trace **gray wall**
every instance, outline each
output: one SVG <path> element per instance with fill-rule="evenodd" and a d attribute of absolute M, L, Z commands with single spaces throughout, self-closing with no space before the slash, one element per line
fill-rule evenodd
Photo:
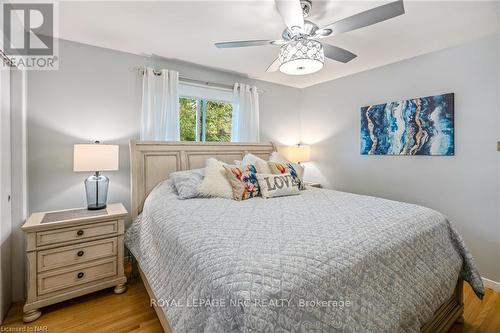
<path fill-rule="evenodd" d="M 147 65 L 178 70 L 182 75 L 219 83 L 250 82 L 265 90 L 261 95 L 261 140 L 293 145 L 300 140 L 312 144 L 312 161 L 306 165 L 306 179 L 322 181 L 325 186 L 347 191 L 373 195 L 420 204 L 436 209 L 448 215 L 463 236 L 478 261 L 483 276 L 500 282 L 499 178 L 499 157 L 495 147 L 499 129 L 499 42 L 496 36 L 300 90 L 269 83 L 250 80 L 240 76 L 174 61 L 162 61 L 106 49 L 65 41 L 60 42 L 60 71 L 30 72 L 28 78 L 28 158 L 29 208 L 31 212 L 52 209 L 85 206 L 83 181 L 87 173 L 72 173 L 72 144 L 97 140 L 120 145 L 120 171 L 107 173 L 111 180 L 109 201 L 129 203 L 128 139 L 138 137 L 141 93 L 141 78 L 134 68 Z M 445 93 L 455 92 L 456 132 L 456 157 L 419 157 L 359 156 L 359 110 L 361 106 L 406 98 Z"/>
<path fill-rule="evenodd" d="M 139 137 L 140 111 L 142 87 L 142 76 L 138 74 L 137 67 L 148 65 L 153 67 L 177 70 L 184 76 L 217 83 L 230 84 L 237 82 L 256 84 L 262 91 L 260 95 L 261 142 L 273 141 L 284 144 L 293 144 L 299 141 L 298 121 L 300 105 L 300 89 L 249 79 L 241 76 L 181 62 L 156 59 L 60 40 L 59 47 L 60 64 L 58 71 L 32 71 L 28 73 L 27 102 L 28 162 L 28 190 L 29 212 L 62 209 L 85 206 L 86 202 L 83 181 L 89 174 L 72 172 L 73 144 L 98 141 L 120 145 L 120 171 L 107 173 L 110 179 L 108 202 L 122 202 L 129 208 L 130 186 L 128 141 Z M 13 258 L 21 275 L 24 259 L 23 248 L 14 248 Z M 16 297 L 23 294 L 22 278 L 20 283 L 13 284 Z"/>
<path fill-rule="evenodd" d="M 253 80 L 224 72 L 175 61 L 166 61 L 60 40 L 60 66 L 58 71 L 33 71 L 28 74 L 28 152 L 29 206 L 30 212 L 85 206 L 84 180 L 89 174 L 72 172 L 72 151 L 74 143 L 92 142 L 97 139 L 120 145 L 120 171 L 107 173 L 110 179 L 109 202 L 124 202 L 128 207 L 130 193 L 128 139 L 138 138 L 139 129 L 142 77 L 138 74 L 137 67 L 147 65 L 157 68 L 177 69 L 182 76 L 231 85 L 235 82 L 252 83 L 264 91 L 260 93 L 261 141 L 265 142 L 271 140 L 278 143 L 291 144 L 298 142 L 299 130 L 297 123 L 300 106 L 300 89 Z"/>
<path fill-rule="evenodd" d="M 326 186 L 340 190 L 377 196 L 419 204 L 435 209 L 447 215 L 462 235 L 477 260 L 482 276 L 500 282 L 499 154 L 496 150 L 496 142 L 499 137 L 500 41 L 497 35 L 456 47 L 411 59 L 307 88 L 302 91 L 301 126 L 302 141 L 312 144 L 312 162 L 307 164 L 306 177 L 323 182 Z M 456 157 L 422 156 L 408 157 L 398 156 L 360 156 L 360 107 L 368 105 L 415 97 L 434 95 L 448 92 L 455 92 L 455 125 Z"/>

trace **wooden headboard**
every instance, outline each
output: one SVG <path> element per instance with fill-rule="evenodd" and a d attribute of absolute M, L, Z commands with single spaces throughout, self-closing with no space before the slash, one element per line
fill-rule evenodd
<path fill-rule="evenodd" d="M 241 160 L 246 153 L 251 153 L 267 160 L 269 156 L 276 148 L 273 143 L 264 144 L 252 143 L 179 142 L 145 141 L 141 141 L 131 140 L 129 144 L 130 150 L 131 198 L 131 214 L 132 218 L 136 217 L 141 211 L 145 199 L 151 190 L 160 182 L 168 177 L 170 173 L 181 170 L 187 170 L 205 167 L 205 160 L 210 157 L 214 157 L 227 163 L 233 164 L 233 160 Z"/>

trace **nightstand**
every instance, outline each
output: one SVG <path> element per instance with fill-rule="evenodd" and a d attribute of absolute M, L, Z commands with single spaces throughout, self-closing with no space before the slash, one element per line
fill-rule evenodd
<path fill-rule="evenodd" d="M 307 187 L 309 187 L 322 188 L 322 187 L 321 183 L 314 182 L 310 182 L 304 181 L 304 185 Z"/>
<path fill-rule="evenodd" d="M 22 228 L 26 235 L 26 254 L 27 300 L 23 309 L 23 322 L 30 322 L 39 318 L 41 314 L 40 308 L 52 304 L 114 286 L 114 292 L 118 294 L 126 290 L 126 278 L 124 274 L 124 219 L 128 214 L 122 203 L 108 205 L 105 209 L 97 210 L 77 209 L 35 213 L 31 215 Z"/>

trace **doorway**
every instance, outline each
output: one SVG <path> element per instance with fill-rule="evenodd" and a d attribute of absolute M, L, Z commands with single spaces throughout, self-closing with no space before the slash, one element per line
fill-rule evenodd
<path fill-rule="evenodd" d="M 10 97 L 11 89 L 10 76 L 11 72 L 9 68 L 2 67 L 0 70 L 0 322 L 2 321 L 10 305 L 12 299 L 11 284 L 11 231 L 12 226 L 11 221 L 11 104 Z"/>

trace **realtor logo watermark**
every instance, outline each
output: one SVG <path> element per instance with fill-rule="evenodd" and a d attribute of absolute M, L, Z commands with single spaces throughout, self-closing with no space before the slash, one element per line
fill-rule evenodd
<path fill-rule="evenodd" d="M 2 9 L 3 47 L 2 46 L 3 53 L 10 59 L 10 65 L 7 60 L 3 60 L 3 66 L 13 65 L 17 67 L 32 70 L 53 70 L 58 69 L 58 42 L 54 37 L 57 25 L 56 19 L 56 3 L 11 3 L 3 3 Z"/>
<path fill-rule="evenodd" d="M 351 300 L 333 300 L 307 299 L 299 298 L 294 300 L 283 298 L 261 298 L 250 299 L 246 298 L 227 299 L 205 298 L 181 299 L 159 299 L 150 299 L 150 306 L 157 307 L 177 307 L 196 308 L 219 307 L 273 307 L 278 308 L 285 307 L 316 308 L 327 308 L 325 307 L 342 309 L 351 307 L 353 304 Z"/>

